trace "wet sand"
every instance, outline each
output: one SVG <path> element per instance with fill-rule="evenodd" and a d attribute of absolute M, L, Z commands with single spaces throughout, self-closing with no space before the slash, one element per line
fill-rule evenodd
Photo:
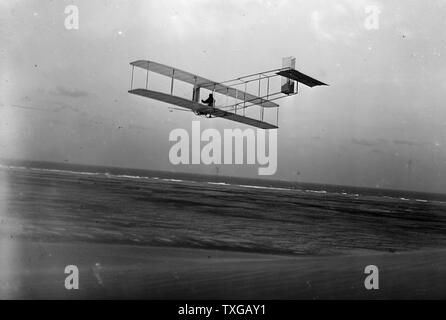
<path fill-rule="evenodd" d="M 148 247 L 118 244 L 82 243 L 50 243 L 9 240 L 2 241 L 3 246 L 13 246 L 20 254 L 9 258 L 9 268 L 0 269 L 0 297 L 4 299 L 16 298 L 33 299 L 106 299 L 110 298 L 163 299 L 442 299 L 446 298 L 446 250 L 434 250 L 399 253 L 367 253 L 363 252 L 342 256 L 299 257 L 184 248 Z M 364 285 L 364 267 L 372 263 L 379 267 L 379 290 L 365 290 Z M 71 263 L 79 268 L 79 290 L 66 290 L 64 286 L 65 277 L 64 268 Z"/>

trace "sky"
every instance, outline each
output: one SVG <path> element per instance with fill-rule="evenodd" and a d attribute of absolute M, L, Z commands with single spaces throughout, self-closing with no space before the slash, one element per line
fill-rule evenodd
<path fill-rule="evenodd" d="M 278 136 L 278 171 L 269 178 L 295 181 L 436 192 L 446 191 L 446 110 L 443 103 L 446 86 L 446 20 L 444 16 L 446 0 L 415 1 L 321 0 L 312 1 L 286 0 L 271 1 L 255 0 L 95 1 L 23 1 L 3 0 L 0 8 L 0 158 L 37 160 L 212 174 L 217 172 L 216 165 L 174 165 L 169 162 L 169 133 L 176 128 L 190 129 L 192 120 L 200 120 L 201 128 L 247 128 L 246 126 L 220 119 L 205 119 L 186 112 L 170 112 L 167 104 L 129 94 L 131 70 L 129 62 L 142 59 L 157 61 L 218 81 L 280 67 L 282 57 L 295 56 L 297 69 L 330 85 L 326 87 L 309 88 L 300 85 L 298 95 L 281 100 Z M 257 165 L 220 165 L 218 171 L 221 175 L 257 177 Z M 79 29 L 67 29 L 65 7 L 75 5 L 79 11 Z M 371 11 L 374 19 L 370 28 Z"/>

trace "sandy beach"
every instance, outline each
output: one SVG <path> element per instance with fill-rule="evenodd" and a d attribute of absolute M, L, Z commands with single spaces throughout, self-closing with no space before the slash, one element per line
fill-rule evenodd
<path fill-rule="evenodd" d="M 14 168 L 1 171 L 0 198 L 0 299 L 250 299 L 442 299 L 446 297 L 445 203 L 433 199 L 420 202 L 409 194 L 406 200 L 374 194 L 344 194 L 340 192 L 248 187 L 164 178 L 148 178 Z M 375 264 L 379 269 L 379 290 L 366 290 L 364 268 Z M 79 290 L 66 290 L 64 268 L 74 264 L 79 270 Z"/>
<path fill-rule="evenodd" d="M 325 257 L 295 257 L 210 250 L 83 243 L 56 243 L 18 242 L 7 240 L 20 254 L 9 260 L 9 269 L 0 270 L 1 298 L 48 299 L 96 299 L 100 298 L 175 299 L 395 299 L 446 299 L 446 250 L 434 250 L 418 252 L 377 254 L 359 253 L 345 256 Z M 364 267 L 371 264 L 379 267 L 380 290 L 366 290 L 364 286 Z M 71 264 L 79 268 L 79 290 L 67 290 L 64 286 L 64 267 Z"/>

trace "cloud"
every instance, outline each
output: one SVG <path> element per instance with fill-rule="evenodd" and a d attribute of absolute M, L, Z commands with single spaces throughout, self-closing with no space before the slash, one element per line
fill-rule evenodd
<path fill-rule="evenodd" d="M 363 139 L 352 138 L 352 143 L 357 144 L 363 146 L 370 147 L 379 145 L 381 143 L 377 140 L 373 140 Z"/>
<path fill-rule="evenodd" d="M 367 17 L 366 8 L 372 3 L 368 0 L 345 0 L 343 1 L 329 2 L 324 6 L 312 11 L 310 19 L 311 19 L 311 26 L 316 36 L 321 40 L 326 40 L 331 42 L 340 41 L 346 43 L 350 43 L 366 31 L 364 27 L 364 22 Z M 375 7 L 382 7 L 375 4 L 373 4 Z"/>
<path fill-rule="evenodd" d="M 37 107 L 28 106 L 13 104 L 11 104 L 10 107 L 17 108 L 33 110 L 44 111 L 48 111 L 48 110 L 43 108 Z"/>
<path fill-rule="evenodd" d="M 59 96 L 63 96 L 73 98 L 79 98 L 86 97 L 90 95 L 88 92 L 81 90 L 72 89 L 60 86 L 59 85 L 54 93 L 54 91 L 50 92 L 51 94 Z"/>
<path fill-rule="evenodd" d="M 382 145 L 389 145 L 389 143 L 391 143 L 395 145 L 418 146 L 429 145 L 429 143 L 424 143 L 413 141 L 397 139 L 391 140 L 390 141 L 385 139 L 380 138 L 378 139 L 362 139 L 352 138 L 352 143 L 355 144 L 367 147 L 372 147 Z"/>
<path fill-rule="evenodd" d="M 58 103 L 61 104 L 57 107 L 53 109 L 53 112 L 58 112 L 64 110 L 66 110 L 78 113 L 79 111 L 79 109 L 70 105 L 63 103 Z"/>
<path fill-rule="evenodd" d="M 133 124 L 129 124 L 128 127 L 129 129 L 134 130 L 149 130 L 149 128 L 144 126 Z"/>
<path fill-rule="evenodd" d="M 322 38 L 320 39 L 325 39 L 330 41 L 334 41 L 335 40 L 333 36 L 329 33 L 324 30 L 321 25 L 321 13 L 318 11 L 314 11 L 311 15 L 311 23 L 314 30 L 318 37 Z"/>
<path fill-rule="evenodd" d="M 403 145 L 414 146 L 420 145 L 420 143 L 412 141 L 402 140 L 393 140 L 392 142 L 395 144 Z"/>

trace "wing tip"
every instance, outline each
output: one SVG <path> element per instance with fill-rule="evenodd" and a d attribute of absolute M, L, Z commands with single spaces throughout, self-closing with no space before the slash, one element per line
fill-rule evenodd
<path fill-rule="evenodd" d="M 129 64 L 133 66 L 137 66 L 137 64 L 142 63 L 148 63 L 152 62 L 148 60 L 139 59 L 141 60 L 136 60 L 129 63 Z"/>

